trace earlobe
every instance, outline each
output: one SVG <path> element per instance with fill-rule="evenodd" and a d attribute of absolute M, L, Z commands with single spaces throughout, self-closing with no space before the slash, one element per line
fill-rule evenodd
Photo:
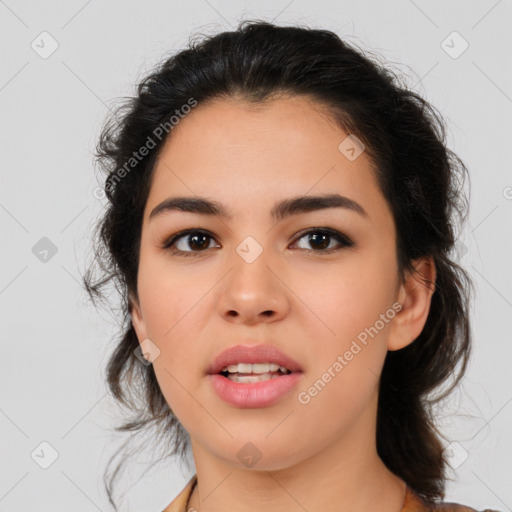
<path fill-rule="evenodd" d="M 401 284 L 397 300 L 401 304 L 402 308 L 395 316 L 391 324 L 388 342 L 388 350 L 399 350 L 412 343 L 421 333 L 426 323 L 430 311 L 431 299 L 435 289 L 436 271 L 433 257 L 429 256 L 415 261 L 414 265 L 416 272 L 408 273 L 405 279 L 405 282 Z"/>

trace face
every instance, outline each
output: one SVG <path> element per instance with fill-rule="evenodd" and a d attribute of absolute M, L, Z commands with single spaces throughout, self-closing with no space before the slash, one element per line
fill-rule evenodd
<path fill-rule="evenodd" d="M 332 122 L 311 98 L 293 97 L 276 100 L 256 109 L 240 100 L 217 100 L 197 107 L 174 128 L 157 162 L 143 218 L 138 279 L 138 300 L 131 313 L 139 341 L 149 339 L 160 351 L 153 363 L 158 382 L 169 406 L 191 436 L 193 447 L 227 464 L 244 468 L 239 452 L 251 442 L 259 453 L 258 468 L 282 469 L 343 442 L 347 449 L 372 439 L 376 412 L 379 377 L 388 348 L 393 350 L 413 340 L 419 332 L 400 337 L 396 304 L 404 298 L 398 275 L 393 216 L 372 172 L 372 162 L 364 151 L 355 159 L 346 157 L 347 134 Z M 271 344 L 298 362 L 303 369 L 292 389 L 268 406 L 244 407 L 227 402 L 216 393 L 208 369 L 218 354 L 235 345 Z M 203 198 L 219 203 L 230 217 L 168 208 L 150 218 L 151 212 L 165 200 L 177 197 Z M 271 215 L 275 205 L 287 200 L 335 194 L 351 200 L 343 205 L 295 210 L 278 218 Z M 165 243 L 184 230 L 192 230 L 167 247 Z"/>

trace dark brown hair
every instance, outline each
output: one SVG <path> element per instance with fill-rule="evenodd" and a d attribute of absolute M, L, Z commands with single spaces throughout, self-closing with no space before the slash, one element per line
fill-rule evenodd
<path fill-rule="evenodd" d="M 447 148 L 444 121 L 435 108 L 401 82 L 402 76 L 391 70 L 389 63 L 382 65 L 330 31 L 298 27 L 281 27 L 262 21 L 243 21 L 235 31 L 206 36 L 166 59 L 139 83 L 137 94 L 127 100 L 106 120 L 97 147 L 97 161 L 106 175 L 104 190 L 109 203 L 95 230 L 95 260 L 84 276 L 84 284 L 93 302 L 104 297 L 103 288 L 112 281 L 122 298 L 122 331 L 107 366 L 107 382 L 114 397 L 127 408 L 131 417 L 116 430 L 137 433 L 153 428 L 158 434 L 156 441 L 164 456 L 185 455 L 189 441 L 188 435 L 167 404 L 157 382 L 152 365 L 141 364 L 134 354 L 139 345 L 130 317 L 130 295 L 137 299 L 137 278 L 142 217 L 149 191 L 154 165 L 166 137 L 156 137 L 157 127 L 169 126 L 169 119 L 193 98 L 200 105 L 210 99 L 237 96 L 256 105 L 281 94 L 308 95 L 319 102 L 345 132 L 356 135 L 365 145 L 383 194 L 391 206 L 397 230 L 397 259 L 402 279 L 406 271 L 414 271 L 413 261 L 423 256 L 433 256 L 437 274 L 429 315 L 422 333 L 408 347 L 387 354 L 380 381 L 377 423 L 377 450 L 385 465 L 430 504 L 444 497 L 446 461 L 431 407 L 453 391 L 465 372 L 471 348 L 468 312 L 472 283 L 468 275 L 454 260 L 457 221 L 465 220 L 468 201 L 462 189 L 468 172 L 462 160 Z M 145 157 L 126 168 L 135 151 L 148 144 L 150 137 L 154 146 Z M 122 461 L 106 486 L 109 499 L 116 508 L 111 491 Z M 441 393 L 433 394 L 451 375 L 453 382 Z M 168 128 L 165 136 L 173 137 Z"/>

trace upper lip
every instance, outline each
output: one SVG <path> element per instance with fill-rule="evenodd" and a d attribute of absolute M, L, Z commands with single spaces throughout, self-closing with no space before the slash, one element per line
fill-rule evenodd
<path fill-rule="evenodd" d="M 207 374 L 217 374 L 221 372 L 223 368 L 229 365 L 241 363 L 275 363 L 286 368 L 292 372 L 302 372 L 303 370 L 300 364 L 284 353 L 275 346 L 267 344 L 252 345 L 244 344 L 240 344 L 235 346 L 230 347 L 219 354 L 209 368 Z"/>

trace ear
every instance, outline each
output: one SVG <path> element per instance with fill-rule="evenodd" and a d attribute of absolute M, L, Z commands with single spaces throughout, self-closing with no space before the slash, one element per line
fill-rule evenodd
<path fill-rule="evenodd" d="M 129 299 L 130 307 L 131 321 L 135 331 L 138 339 L 140 343 L 147 338 L 147 332 L 145 323 L 138 300 L 130 293 L 130 301 Z"/>
<path fill-rule="evenodd" d="M 404 283 L 400 284 L 397 301 L 403 306 L 393 319 L 391 323 L 390 331 L 388 341 L 388 350 L 392 351 L 401 349 L 410 344 L 420 335 L 426 322 L 430 309 L 431 299 L 435 289 L 436 271 L 433 256 L 416 259 L 414 265 L 416 272 L 407 273 Z"/>

